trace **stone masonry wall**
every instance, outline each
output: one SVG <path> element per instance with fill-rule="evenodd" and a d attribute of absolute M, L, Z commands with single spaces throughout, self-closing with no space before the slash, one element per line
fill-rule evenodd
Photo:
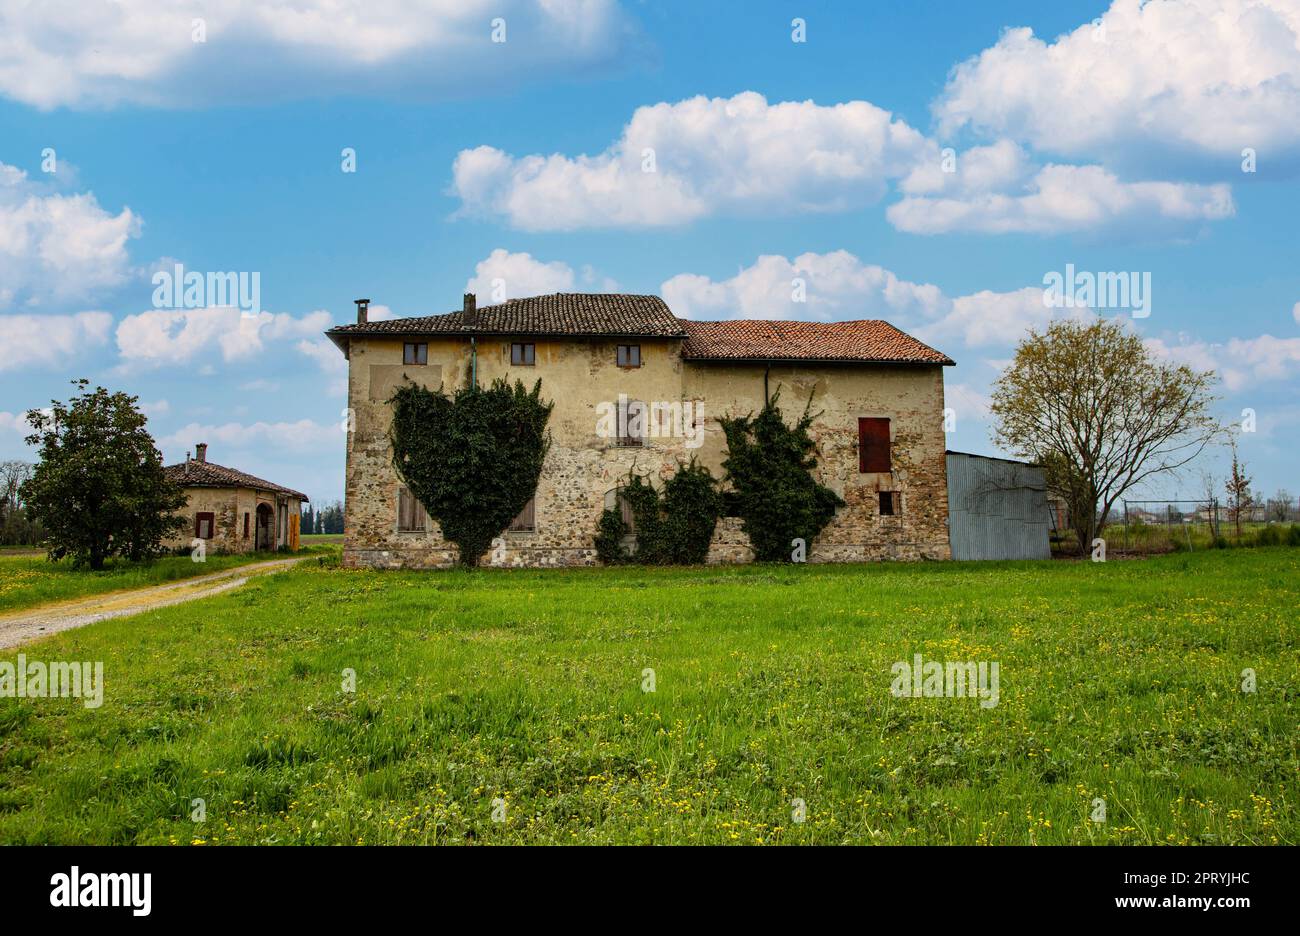
<path fill-rule="evenodd" d="M 197 513 L 210 512 L 214 514 L 214 534 L 207 542 L 206 548 L 209 553 L 243 553 L 255 551 L 256 509 L 259 504 L 267 504 L 272 510 L 272 536 L 276 535 L 277 495 L 272 492 L 240 488 L 189 487 L 184 489 L 189 499 L 188 505 L 180 512 L 187 522 L 178 535 L 163 542 L 169 548 L 189 548 L 195 534 L 195 518 Z M 291 498 L 287 501 L 289 518 L 299 513 L 300 504 Z M 248 516 L 248 537 L 244 536 L 244 515 Z"/>
<path fill-rule="evenodd" d="M 622 369 L 616 365 L 616 342 L 536 341 L 536 366 L 511 367 L 509 339 L 482 338 L 478 343 L 478 381 L 484 386 L 497 376 L 522 379 L 528 387 L 541 377 L 543 399 L 556 401 L 550 424 L 552 442 L 535 500 L 535 532 L 504 533 L 504 549 L 483 556 L 485 564 L 532 566 L 596 565 L 594 541 L 599 516 L 631 469 L 659 480 L 672 475 L 680 461 L 695 455 L 719 477 L 725 446 L 717 416 L 754 411 L 762 406 L 764 367 L 752 365 L 696 365 L 681 361 L 678 341 L 641 340 L 642 367 Z M 941 367 L 823 367 L 769 369 L 769 387 L 782 386 L 782 410 L 793 419 L 812 393 L 814 411 L 824 411 L 812 430 L 818 443 L 821 480 L 849 502 L 809 551 L 809 561 L 948 558 Z M 445 381 L 449 390 L 466 379 L 471 362 L 467 340 L 428 340 L 428 365 L 402 366 L 402 340 L 353 339 L 350 352 L 349 401 L 354 427 L 347 437 L 344 563 L 348 567 L 428 568 L 454 565 L 456 553 L 430 518 L 427 532 L 397 531 L 398 479 L 391 465 L 389 394 L 405 378 L 435 388 Z M 685 434 L 668 435 L 668 425 L 650 426 L 642 447 L 627 447 L 597 433 L 601 402 L 615 403 L 621 394 L 640 402 L 689 402 L 703 404 L 701 445 L 693 448 Z M 857 416 L 889 416 L 894 444 L 895 471 L 880 475 L 858 474 Z M 721 520 L 708 561 L 747 562 L 753 554 L 736 518 Z M 903 507 L 898 517 L 878 517 L 877 490 L 901 490 Z"/>
<path fill-rule="evenodd" d="M 817 445 L 818 466 L 814 475 L 847 502 L 808 550 L 808 561 L 861 561 L 883 559 L 950 559 L 947 523 L 946 443 L 943 428 L 943 368 L 852 365 L 780 366 L 707 364 L 687 366 L 686 395 L 705 401 L 705 441 L 699 452 L 700 461 L 719 475 L 727 446 L 717 417 L 757 412 L 764 403 L 764 374 L 770 394 L 779 394 L 779 404 L 787 423 L 799 417 L 808 401 L 817 417 L 809 431 Z M 881 417 L 890 419 L 892 472 L 859 473 L 858 418 Z M 720 524 L 710 555 L 711 561 L 746 561 L 751 557 L 736 549 L 735 538 L 746 539 L 736 526 Z M 878 492 L 899 491 L 900 508 L 894 516 L 880 516 Z"/>

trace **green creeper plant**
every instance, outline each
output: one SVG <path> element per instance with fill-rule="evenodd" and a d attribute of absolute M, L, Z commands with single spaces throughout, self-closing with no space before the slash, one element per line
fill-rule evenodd
<path fill-rule="evenodd" d="M 460 564 L 472 568 L 535 494 L 550 440 L 546 427 L 554 404 L 540 401 L 541 379 L 528 392 L 520 380 L 511 385 L 500 377 L 487 388 L 469 384 L 450 395 L 407 382 L 392 395 L 393 417 L 390 432 L 394 470 L 439 526 L 444 537 L 457 546 Z"/>
<path fill-rule="evenodd" d="M 677 565 L 700 564 L 705 562 L 722 506 L 718 483 L 709 470 L 692 459 L 664 482 L 661 492 L 646 479 L 631 472 L 619 495 L 629 504 L 636 528 L 635 550 L 630 554 L 623 548 L 622 540 L 630 531 L 618 508 L 607 509 L 602 513 L 595 545 L 599 559 L 606 564 L 629 562 L 657 565 Z"/>
<path fill-rule="evenodd" d="M 790 561 L 795 538 L 810 544 L 845 503 L 835 492 L 819 483 L 811 473 L 817 464 L 815 445 L 808 431 L 817 414 L 811 413 L 811 396 L 800 419 L 792 426 L 786 426 L 778 405 L 779 389 L 757 415 L 720 419 L 729 450 L 723 465 L 733 496 L 730 500 L 742 519 L 742 525 L 760 561 Z"/>

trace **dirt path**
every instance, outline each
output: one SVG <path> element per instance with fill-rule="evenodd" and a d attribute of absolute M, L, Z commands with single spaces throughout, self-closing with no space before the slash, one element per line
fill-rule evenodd
<path fill-rule="evenodd" d="M 120 591 L 69 601 L 54 603 L 7 614 L 0 614 L 0 649 L 15 647 L 29 641 L 106 619 L 124 616 L 212 596 L 239 587 L 253 577 L 282 571 L 310 557 L 301 556 L 288 559 L 259 562 L 173 583 L 125 591 Z"/>

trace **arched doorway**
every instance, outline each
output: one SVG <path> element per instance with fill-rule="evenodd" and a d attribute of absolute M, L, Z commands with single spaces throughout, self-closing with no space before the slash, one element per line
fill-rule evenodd
<path fill-rule="evenodd" d="M 269 504 L 259 503 L 256 510 L 256 527 L 255 550 L 274 550 L 274 542 L 273 521 L 274 513 Z"/>

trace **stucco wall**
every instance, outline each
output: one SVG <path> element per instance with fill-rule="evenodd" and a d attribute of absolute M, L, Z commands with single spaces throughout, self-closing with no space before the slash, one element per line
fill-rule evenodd
<path fill-rule="evenodd" d="M 759 409 L 763 399 L 763 366 L 688 365 L 681 360 L 677 340 L 641 340 L 642 367 L 630 369 L 616 366 L 616 343 L 536 340 L 535 367 L 511 367 L 509 339 L 486 338 L 478 343 L 478 381 L 485 385 L 497 376 L 522 379 L 529 386 L 542 377 L 542 398 L 556 402 L 549 426 L 553 439 L 536 497 L 536 533 L 505 533 L 504 565 L 595 565 L 594 542 L 597 521 L 612 492 L 633 467 L 662 479 L 674 472 L 679 460 L 695 454 L 718 475 L 725 447 L 717 417 Z M 822 461 L 821 479 L 849 502 L 810 550 L 809 561 L 885 558 L 948 558 L 941 368 L 839 368 L 772 368 L 768 383 L 774 392 L 780 383 L 785 414 L 794 415 L 813 392 L 815 410 L 825 411 L 813 428 Z M 455 561 L 455 548 L 443 540 L 433 520 L 427 533 L 397 532 L 398 479 L 391 466 L 388 395 L 402 378 L 436 388 L 445 380 L 449 388 L 464 382 L 470 366 L 469 342 L 428 340 L 428 365 L 402 366 L 403 341 L 359 338 L 351 341 L 348 395 L 354 430 L 347 435 L 344 565 L 380 567 L 442 567 Z M 652 426 L 642 447 L 624 447 L 598 433 L 602 403 L 614 405 L 622 393 L 631 401 L 702 404 L 703 445 L 694 448 L 689 425 L 676 435 L 655 435 L 669 426 Z M 896 464 L 893 475 L 858 475 L 857 416 L 890 416 Z M 720 523 L 709 561 L 745 561 L 751 554 L 735 519 Z M 904 491 L 902 516 L 878 518 L 876 492 L 881 486 Z"/>
<path fill-rule="evenodd" d="M 255 551 L 256 511 L 258 504 L 267 504 L 272 510 L 271 536 L 277 537 L 278 495 L 272 492 L 241 488 L 188 487 L 184 489 L 189 501 L 188 506 L 180 513 L 187 521 L 178 536 L 164 542 L 168 548 L 189 548 L 195 534 L 195 515 L 201 512 L 212 512 L 214 516 L 214 533 L 205 546 L 209 553 L 241 553 Z M 287 498 L 287 517 L 299 515 L 300 504 L 296 499 Z M 287 534 L 283 534 L 274 540 L 271 549 L 287 542 Z M 248 537 L 244 536 L 244 515 L 249 514 Z"/>

